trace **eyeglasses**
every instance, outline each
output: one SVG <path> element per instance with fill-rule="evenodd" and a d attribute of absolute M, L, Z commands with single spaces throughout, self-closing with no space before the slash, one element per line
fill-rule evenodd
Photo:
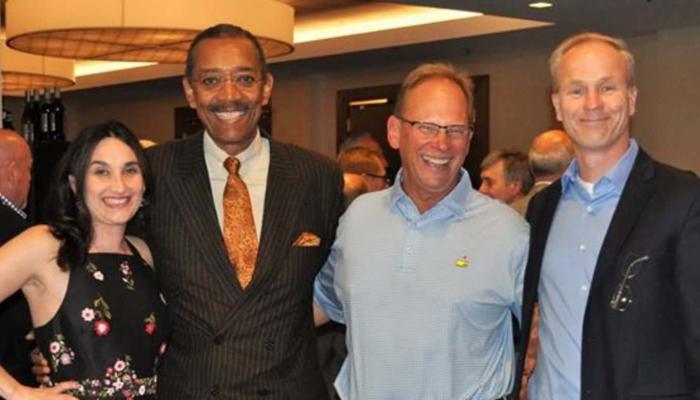
<path fill-rule="evenodd" d="M 649 260 L 650 256 L 643 256 L 633 260 L 626 268 L 621 281 L 618 286 L 610 301 L 610 305 L 611 309 L 621 312 L 624 312 L 633 301 L 631 288 L 629 283 L 638 273 L 641 269 L 642 263 Z"/>
<path fill-rule="evenodd" d="M 361 176 L 363 176 L 382 180 L 388 187 L 391 183 L 391 180 L 385 175 L 381 175 L 369 173 L 362 173 Z"/>
<path fill-rule="evenodd" d="M 445 130 L 447 136 L 453 139 L 459 139 L 472 136 L 473 132 L 473 127 L 469 125 L 441 125 L 431 122 L 410 120 L 394 114 L 394 117 L 416 129 L 427 136 L 433 137 L 437 135 L 441 130 Z"/>
<path fill-rule="evenodd" d="M 230 75 L 223 73 L 204 73 L 199 76 L 192 78 L 192 81 L 196 83 L 204 89 L 212 91 L 220 89 L 224 84 L 226 82 L 231 82 L 239 89 L 243 90 L 252 89 L 262 80 L 251 73 L 244 72 Z"/>

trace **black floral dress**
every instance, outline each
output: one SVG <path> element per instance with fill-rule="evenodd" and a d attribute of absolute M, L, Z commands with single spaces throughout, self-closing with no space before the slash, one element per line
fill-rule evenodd
<path fill-rule="evenodd" d="M 68 380 L 78 381 L 82 387 L 69 393 L 81 399 L 155 399 L 157 381 L 156 372 L 158 363 L 166 349 L 166 339 L 169 332 L 165 302 L 157 287 L 153 270 L 145 263 L 133 246 L 129 244 L 133 255 L 99 253 L 89 254 L 87 266 L 71 271 L 66 295 L 56 315 L 45 325 L 35 329 L 37 343 L 51 367 L 51 381 L 56 383 Z"/>

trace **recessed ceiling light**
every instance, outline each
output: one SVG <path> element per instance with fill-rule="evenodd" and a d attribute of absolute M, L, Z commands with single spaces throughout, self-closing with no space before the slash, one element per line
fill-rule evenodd
<path fill-rule="evenodd" d="M 541 9 L 553 7 L 553 3 L 547 2 L 532 2 L 534 3 L 530 3 L 529 6 L 530 8 Z"/>

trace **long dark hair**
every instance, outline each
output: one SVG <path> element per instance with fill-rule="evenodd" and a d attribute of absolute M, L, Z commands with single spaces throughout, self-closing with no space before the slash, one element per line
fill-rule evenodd
<path fill-rule="evenodd" d="M 100 140 L 110 137 L 120 140 L 130 147 L 135 154 L 142 172 L 145 186 L 144 201 L 147 201 L 150 184 L 150 173 L 145 155 L 138 140 L 128 128 L 116 120 L 87 127 L 79 133 L 78 137 L 72 142 L 57 166 L 49 201 L 49 216 L 48 221 L 52 235 L 61 242 L 57 256 L 57 265 L 64 270 L 69 270 L 83 266 L 86 261 L 88 250 L 92 240 L 92 219 L 84 200 L 84 184 L 86 172 L 93 153 Z M 73 191 L 70 180 L 71 175 L 74 180 L 75 191 Z M 143 210 L 139 210 L 137 215 L 141 214 Z"/>

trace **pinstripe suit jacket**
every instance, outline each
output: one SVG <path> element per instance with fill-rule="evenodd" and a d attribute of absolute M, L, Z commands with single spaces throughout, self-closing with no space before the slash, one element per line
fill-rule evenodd
<path fill-rule="evenodd" d="M 154 173 L 153 198 L 147 230 L 148 241 L 153 252 L 161 285 L 169 304 L 173 331 L 168 350 L 159 372 L 159 397 L 165 399 L 327 399 L 317 359 L 311 301 L 314 278 L 329 253 L 342 205 L 342 175 L 333 162 L 319 155 L 293 146 L 270 141 L 270 162 L 259 253 L 254 278 L 245 291 L 241 289 L 227 255 L 213 202 L 204 156 L 202 133 L 190 138 L 156 147 L 148 153 Z M 320 247 L 295 247 L 291 244 L 303 232 L 311 232 L 322 238 Z"/>

